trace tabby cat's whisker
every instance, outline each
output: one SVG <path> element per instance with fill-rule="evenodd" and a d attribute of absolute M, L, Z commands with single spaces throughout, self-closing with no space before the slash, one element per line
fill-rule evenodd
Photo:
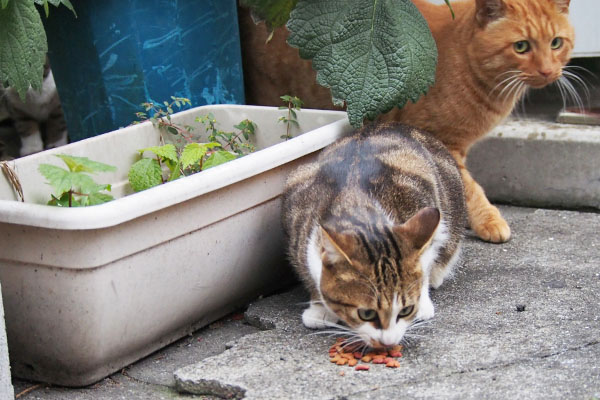
<path fill-rule="evenodd" d="M 318 330 L 308 334 L 309 336 L 316 335 L 322 335 L 330 337 L 334 337 L 338 336 L 338 337 L 347 335 L 349 333 L 344 331 L 330 330 Z"/>
<path fill-rule="evenodd" d="M 417 339 L 421 339 L 426 337 L 426 335 L 417 334 L 410 332 L 406 332 L 404 337 L 406 338 Z"/>
<path fill-rule="evenodd" d="M 425 319 L 415 319 L 411 324 L 411 326 L 417 326 L 428 325 L 432 324 L 433 320 L 431 319 L 423 320 Z"/>
<path fill-rule="evenodd" d="M 408 347 L 412 345 L 412 343 L 417 341 L 416 339 L 409 337 L 408 337 L 405 335 L 402 339 L 399 344 L 403 345 L 404 347 Z"/>
<path fill-rule="evenodd" d="M 353 346 L 354 345 L 358 343 L 364 343 L 363 337 L 357 336 L 351 340 L 346 340 L 342 346 L 343 349 L 345 349 L 348 347 L 352 348 Z"/>
<path fill-rule="evenodd" d="M 346 326 L 336 323 L 328 321 L 318 321 L 321 322 L 326 326 L 330 328 L 335 328 L 339 330 L 350 334 L 354 334 L 354 331 L 350 328 Z"/>

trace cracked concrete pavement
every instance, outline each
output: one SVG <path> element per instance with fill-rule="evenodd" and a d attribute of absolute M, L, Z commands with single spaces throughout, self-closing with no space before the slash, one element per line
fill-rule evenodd
<path fill-rule="evenodd" d="M 176 371 L 177 387 L 183 391 L 249 399 L 325 399 L 450 398 L 558 398 L 594 399 L 600 396 L 600 273 L 598 254 L 600 247 L 600 214 L 502 207 L 514 230 L 514 238 L 508 243 L 496 246 L 469 237 L 465 243 L 463 264 L 454 279 L 446 283 L 431 296 L 436 306 L 436 317 L 428 326 L 415 330 L 397 371 L 378 365 L 366 373 L 328 363 L 327 351 L 334 339 L 317 335 L 301 326 L 300 316 L 306 297 L 303 291 L 297 290 L 252 304 L 246 313 L 247 320 L 269 330 L 242 337 L 229 351 Z"/>
<path fill-rule="evenodd" d="M 600 399 L 600 223 L 600 214 L 502 206 L 501 210 L 513 228 L 513 240 L 501 245 L 494 245 L 469 237 L 465 240 L 462 265 L 454 278 L 432 293 L 437 315 L 430 323 L 413 331 L 397 370 L 374 364 L 366 373 L 329 363 L 327 352 L 334 339 L 303 328 L 300 318 L 307 296 L 300 287 L 255 302 L 244 312 L 245 322 L 230 317 L 195 333 L 89 388 L 71 389 L 40 386 L 19 398 L 28 400 L 217 398 L 221 397 L 255 399 L 387 399 L 391 398 L 498 399 Z M 33 385 L 27 382 L 13 380 L 16 394 Z"/>

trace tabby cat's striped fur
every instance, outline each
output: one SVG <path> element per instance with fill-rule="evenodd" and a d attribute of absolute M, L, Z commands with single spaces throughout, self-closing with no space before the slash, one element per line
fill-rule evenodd
<path fill-rule="evenodd" d="M 450 272 L 458 257 L 460 241 L 467 220 L 462 182 L 455 161 L 440 142 L 424 132 L 399 124 L 383 125 L 370 125 L 325 149 L 316 161 L 300 168 L 289 177 L 284 195 L 283 225 L 289 240 L 289 253 L 292 263 L 311 294 L 311 304 L 303 314 L 303 322 L 309 328 L 322 328 L 343 321 L 360 340 L 373 347 L 391 346 L 400 342 L 408 328 L 415 319 L 433 318 L 434 310 L 429 295 L 429 286 L 438 287 Z"/>

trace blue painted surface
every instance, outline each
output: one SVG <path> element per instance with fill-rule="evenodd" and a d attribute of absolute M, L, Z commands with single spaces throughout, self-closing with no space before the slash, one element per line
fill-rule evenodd
<path fill-rule="evenodd" d="M 98 1 L 81 0 L 72 2 L 77 12 L 78 19 L 62 6 L 45 21 L 52 68 L 66 116 L 71 142 L 113 130 L 131 124 L 142 102 L 170 100 L 170 96 L 188 97 L 194 106 L 209 104 L 244 103 L 242 69 L 236 0 L 120 0 Z"/>

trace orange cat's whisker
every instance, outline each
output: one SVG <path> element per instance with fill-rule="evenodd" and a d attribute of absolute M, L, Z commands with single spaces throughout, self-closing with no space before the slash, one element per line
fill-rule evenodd
<path fill-rule="evenodd" d="M 565 78 L 561 76 L 556 82 L 556 85 L 560 93 L 563 104 L 563 109 L 566 109 L 567 107 L 567 102 L 565 90 L 563 87 L 562 82 Z"/>
<path fill-rule="evenodd" d="M 587 82 L 584 81 L 581 77 L 574 73 L 566 69 L 563 69 L 561 78 L 559 78 L 559 81 L 564 84 L 573 89 L 570 93 L 578 98 L 580 98 L 579 94 L 576 92 L 575 87 L 573 83 L 582 88 L 585 94 L 586 100 L 589 105 L 590 99 L 590 93 Z"/>
<path fill-rule="evenodd" d="M 580 111 L 583 111 L 585 108 L 581 97 L 571 82 L 568 80 L 566 75 L 561 77 L 556 82 L 560 92 L 563 97 L 563 105 L 566 109 L 566 104 L 568 99 L 572 100 Z M 589 94 L 586 86 L 586 92 L 589 103 Z"/>
<path fill-rule="evenodd" d="M 511 75 L 501 81 L 490 91 L 489 96 L 491 97 L 497 89 L 499 89 L 502 85 L 506 84 L 508 85 L 512 81 L 519 78 L 521 71 L 517 70 L 510 70 L 498 75 L 497 79 L 499 79 L 503 76 L 509 74 Z"/>
<path fill-rule="evenodd" d="M 510 81 L 501 91 L 498 96 L 502 101 L 508 101 L 520 96 L 523 92 L 526 87 L 525 83 L 522 79 L 522 73 L 514 78 L 514 80 Z"/>

